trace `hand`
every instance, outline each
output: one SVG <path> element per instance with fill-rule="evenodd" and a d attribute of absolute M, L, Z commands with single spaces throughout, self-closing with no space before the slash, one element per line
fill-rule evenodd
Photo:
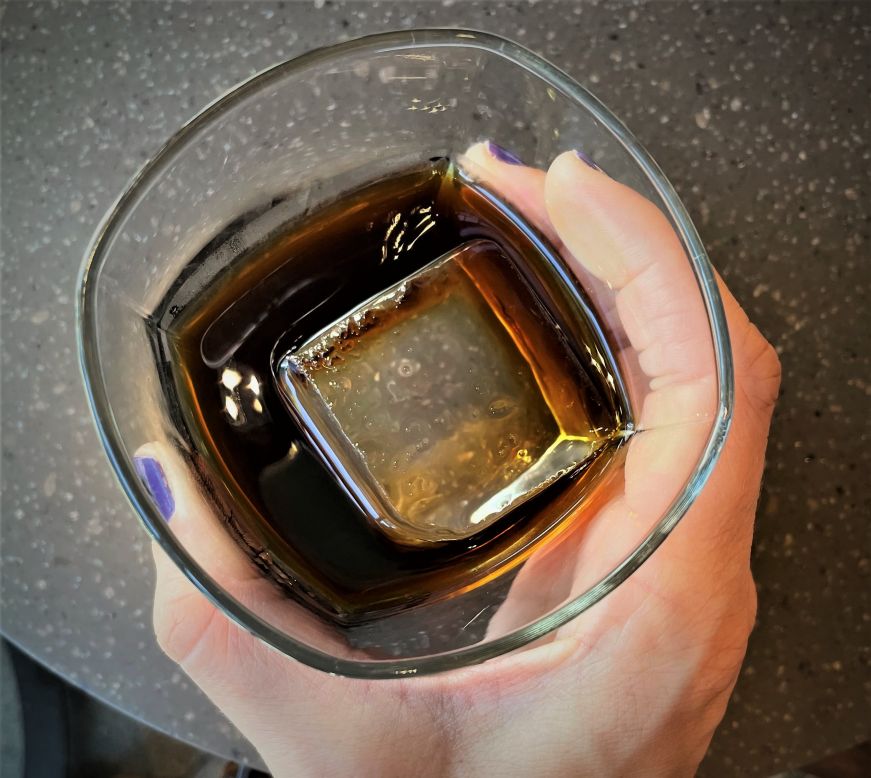
<path fill-rule="evenodd" d="M 721 282 L 736 370 L 734 421 L 723 454 L 704 491 L 666 541 L 638 571 L 600 603 L 532 648 L 442 675 L 390 681 L 361 681 L 329 676 L 279 655 L 235 625 L 209 603 L 155 545 L 157 580 L 153 622 L 161 646 L 249 738 L 276 776 L 564 776 L 691 775 L 703 756 L 735 682 L 755 617 L 756 597 L 749 566 L 750 545 L 768 428 L 781 377 L 777 356 Z M 570 153 L 559 156 L 547 172 L 510 164 L 483 143 L 466 154 L 486 181 L 569 251 L 586 286 L 607 284 L 618 291 L 616 312 L 639 355 L 638 368 L 651 389 L 641 413 L 640 425 L 655 428 L 678 414 L 684 419 L 709 412 L 715 370 L 705 342 L 705 319 L 683 251 L 665 217 L 648 201 Z M 648 527 L 680 485 L 668 481 L 700 443 L 684 428 L 679 435 L 665 429 L 633 443 L 622 493 L 585 527 L 573 556 L 544 557 L 559 596 L 584 588 L 584 561 L 626 552 L 630 538 Z M 213 576 L 243 602 L 280 597 L 211 521 L 205 502 L 179 476 L 181 465 L 172 451 L 147 445 L 138 454 L 159 461 L 171 495 L 171 526 L 183 543 L 193 536 L 204 557 L 221 561 L 208 567 Z M 533 571 L 523 569 L 497 618 L 520 623 L 540 605 Z"/>

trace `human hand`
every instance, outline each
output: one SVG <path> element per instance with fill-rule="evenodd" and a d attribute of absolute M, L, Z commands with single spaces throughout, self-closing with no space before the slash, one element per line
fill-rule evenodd
<path fill-rule="evenodd" d="M 701 760 L 734 685 L 754 620 L 756 598 L 749 567 L 750 542 L 768 427 L 779 384 L 779 364 L 774 352 L 721 283 L 736 371 L 734 421 L 723 454 L 705 489 L 666 541 L 636 573 L 596 606 L 529 649 L 441 675 L 388 681 L 364 681 L 328 676 L 278 654 L 234 624 L 205 599 L 158 548 L 154 621 L 159 643 L 253 743 L 276 776 L 650 775 L 690 775 Z M 585 588 L 583 559 L 619 554 L 677 490 L 667 479 L 698 446 L 691 431 L 667 432 L 671 417 L 709 413 L 714 367 L 705 338 L 707 325 L 685 256 L 667 220 L 652 204 L 571 153 L 560 155 L 547 172 L 511 164 L 483 144 L 468 151 L 483 177 L 577 259 L 574 269 L 588 284 L 605 283 L 618 290 L 616 310 L 639 357 L 638 366 L 652 388 L 641 414 L 641 426 L 666 425 L 660 435 L 636 440 L 626 464 L 625 489 L 587 526 L 574 556 L 546 555 L 551 589 L 568 594 Z M 217 561 L 209 572 L 243 603 L 283 597 L 239 553 L 233 542 L 211 523 L 210 510 L 179 474 L 181 464 L 172 451 L 146 445 L 138 454 L 159 461 L 172 497 L 172 528 L 182 542 L 197 543 L 203 555 Z M 524 568 L 497 617 L 519 624 L 540 605 L 540 575 Z"/>

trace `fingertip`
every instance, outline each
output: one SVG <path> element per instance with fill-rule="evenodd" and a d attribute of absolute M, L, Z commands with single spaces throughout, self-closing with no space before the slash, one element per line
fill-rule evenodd
<path fill-rule="evenodd" d="M 558 236 L 581 266 L 597 278 L 611 286 L 621 287 L 627 279 L 624 264 L 615 260 L 617 253 L 609 227 L 610 219 L 605 219 L 602 210 L 603 196 L 602 187 L 609 179 L 600 171 L 581 160 L 574 151 L 566 151 L 555 158 L 546 174 L 544 193 L 545 207 Z"/>
<path fill-rule="evenodd" d="M 548 214 L 560 238 L 578 262 L 599 279 L 616 289 L 622 288 L 652 261 L 651 256 L 657 257 L 674 250 L 674 233 L 661 211 L 651 202 L 632 189 L 607 175 L 583 152 L 568 151 L 559 155 L 548 170 L 545 183 L 545 202 Z"/>
<path fill-rule="evenodd" d="M 548 171 L 548 175 L 552 175 L 556 177 L 567 177 L 563 183 L 573 183 L 582 182 L 586 178 L 592 178 L 596 173 L 600 179 L 603 174 L 601 168 L 584 152 L 580 150 L 568 150 L 555 157 Z"/>
<path fill-rule="evenodd" d="M 482 141 L 472 145 L 458 157 L 458 161 L 464 169 L 478 167 L 486 167 L 488 163 L 493 159 L 489 151 L 487 141 Z"/>
<path fill-rule="evenodd" d="M 518 211 L 526 220 L 552 243 L 556 243 L 557 238 L 544 204 L 544 188 L 545 172 L 541 169 L 525 165 L 519 156 L 492 140 L 487 140 L 472 145 L 456 159 L 458 166 L 469 178 L 478 183 Z"/>
<path fill-rule="evenodd" d="M 511 150 L 491 140 L 484 140 L 472 145 L 461 155 L 461 159 L 483 168 L 491 168 L 496 164 L 512 166 L 525 166 L 523 160 Z"/>

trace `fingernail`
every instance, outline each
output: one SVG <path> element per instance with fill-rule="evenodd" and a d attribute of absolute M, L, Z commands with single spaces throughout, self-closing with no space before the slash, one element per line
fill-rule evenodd
<path fill-rule="evenodd" d="M 594 162 L 592 158 L 583 151 L 576 149 L 575 154 L 581 161 L 588 165 L 592 169 L 597 171 L 601 171 L 601 168 Z"/>
<path fill-rule="evenodd" d="M 501 161 L 513 165 L 522 165 L 523 161 L 511 152 L 495 143 L 492 141 L 488 141 L 487 144 L 488 150 L 492 156 Z"/>
<path fill-rule="evenodd" d="M 158 461 L 149 457 L 134 457 L 135 470 L 157 506 L 163 518 L 168 521 L 174 513 L 175 502 L 163 469 Z"/>

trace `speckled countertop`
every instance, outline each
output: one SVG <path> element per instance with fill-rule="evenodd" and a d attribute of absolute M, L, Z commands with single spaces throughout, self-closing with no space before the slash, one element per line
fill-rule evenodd
<path fill-rule="evenodd" d="M 765 775 L 851 745 L 871 734 L 871 558 L 869 470 L 871 231 L 871 5 L 822 3 L 694 4 L 664 0 L 646 5 L 554 3 L 317 3 L 266 3 L 7 3 L 2 25 L 2 565 L 2 632 L 50 667 L 85 689 L 161 729 L 223 755 L 253 755 L 253 750 L 157 649 L 151 630 L 152 569 L 148 542 L 115 484 L 88 417 L 75 356 L 73 303 L 78 265 L 98 221 L 137 169 L 183 121 L 228 88 L 262 68 L 311 48 L 367 32 L 407 25 L 464 25 L 507 35 L 544 54 L 591 88 L 626 121 L 657 158 L 685 200 L 718 268 L 783 357 L 784 388 L 773 431 L 753 561 L 760 597 L 758 623 L 735 695 L 701 772 L 705 776 Z"/>

